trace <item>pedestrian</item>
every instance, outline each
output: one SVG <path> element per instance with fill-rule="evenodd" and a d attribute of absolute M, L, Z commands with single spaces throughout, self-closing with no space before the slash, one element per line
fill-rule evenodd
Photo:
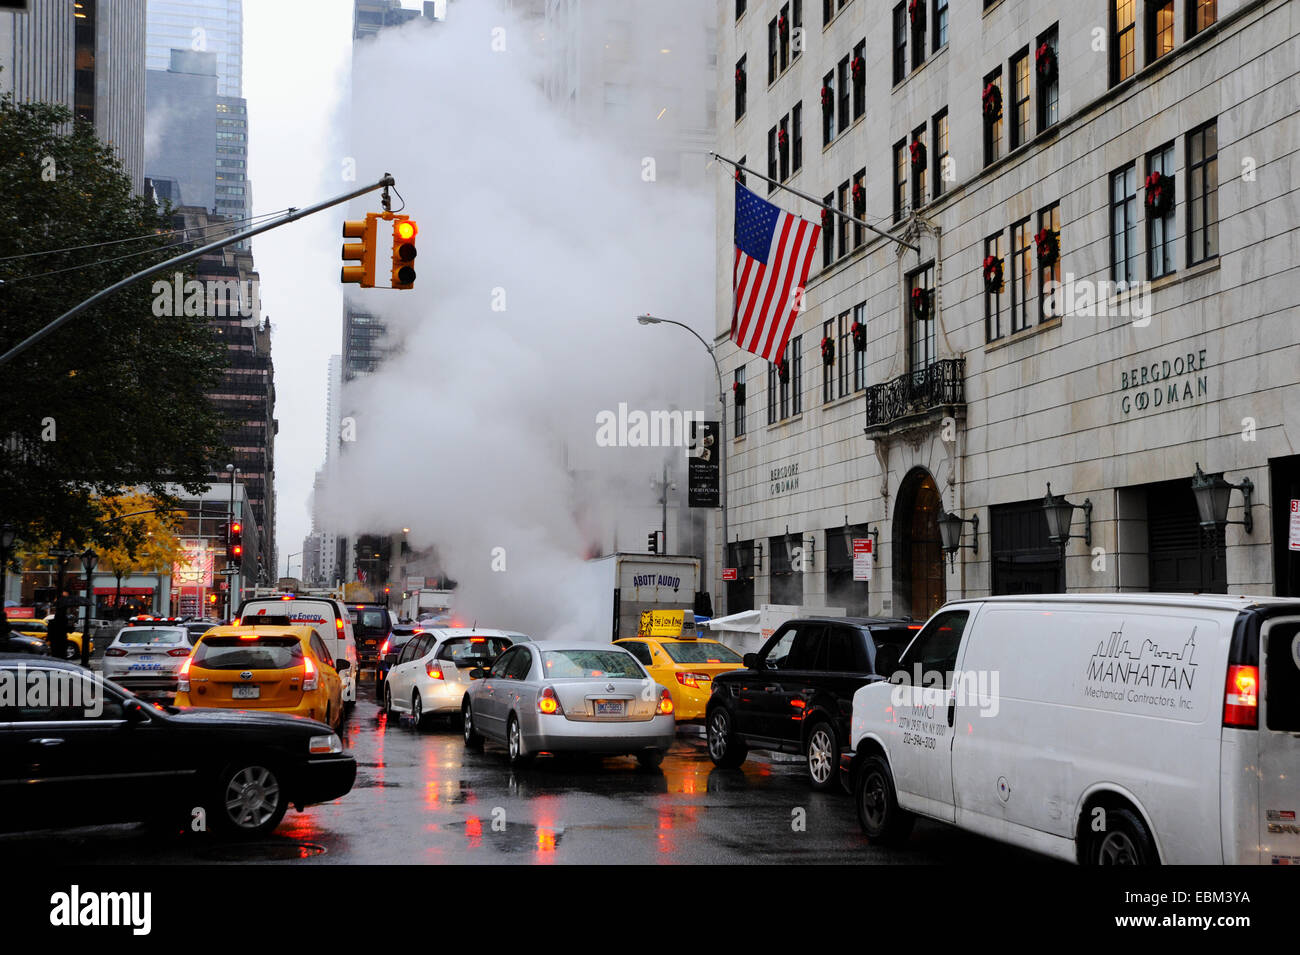
<path fill-rule="evenodd" d="M 66 607 L 64 599 L 55 600 L 55 607 L 54 614 L 47 627 L 47 638 L 51 655 L 58 660 L 66 658 L 67 638 L 69 631 Z"/>

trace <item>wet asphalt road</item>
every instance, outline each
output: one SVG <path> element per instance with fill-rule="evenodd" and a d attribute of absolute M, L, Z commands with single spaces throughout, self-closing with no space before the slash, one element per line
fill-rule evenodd
<path fill-rule="evenodd" d="M 361 700 L 344 726 L 345 745 L 358 761 L 358 779 L 351 793 L 332 803 L 290 812 L 269 839 L 253 843 L 220 843 L 208 835 L 156 836 L 137 826 L 111 826 L 65 832 L 0 836 L 0 857 L 11 865 L 26 860 L 43 864 L 156 864 L 282 862 L 393 864 L 678 863 L 1044 863 L 1041 857 L 937 824 L 919 822 L 908 846 L 900 851 L 871 847 L 861 836 L 849 795 L 812 793 L 798 761 L 755 753 L 740 770 L 716 769 L 709 759 L 701 738 L 682 734 L 658 771 L 641 770 L 633 759 L 576 760 L 544 758 L 525 771 L 511 772 L 503 748 L 490 743 L 482 753 L 466 752 L 459 730 L 445 722 L 419 732 L 406 720 L 388 721 L 373 702 Z"/>

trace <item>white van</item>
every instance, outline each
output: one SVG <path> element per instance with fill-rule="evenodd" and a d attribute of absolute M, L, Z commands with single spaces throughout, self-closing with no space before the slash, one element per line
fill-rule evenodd
<path fill-rule="evenodd" d="M 336 660 L 346 659 L 350 665 L 343 675 L 342 701 L 349 708 L 356 703 L 358 666 L 356 643 L 351 619 L 344 603 L 334 598 L 316 596 L 300 597 L 290 594 L 276 597 L 257 598 L 246 600 L 239 610 L 239 625 L 255 625 L 266 618 L 288 618 L 288 625 L 309 625 L 314 628 Z"/>
<path fill-rule="evenodd" d="M 843 777 L 853 790 L 860 823 L 868 838 L 886 845 L 906 840 L 916 814 L 1065 859 L 1089 864 L 1220 863 L 1300 864 L 1300 600 L 1225 595 L 1101 594 L 1003 597 L 951 602 L 939 610 L 904 650 L 889 680 L 864 686 L 854 695 L 850 749 L 840 755 Z"/>

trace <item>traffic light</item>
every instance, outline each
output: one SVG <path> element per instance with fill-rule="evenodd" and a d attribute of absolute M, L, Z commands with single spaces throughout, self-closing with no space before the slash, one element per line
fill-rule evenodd
<path fill-rule="evenodd" d="M 659 532 L 653 531 L 648 534 L 648 552 L 652 554 L 658 554 L 658 544 Z"/>
<path fill-rule="evenodd" d="M 411 289 L 417 276 L 412 264 L 417 254 L 415 239 L 418 232 L 417 223 L 403 215 L 395 215 L 393 223 L 393 241 L 391 287 L 395 289 Z"/>
<path fill-rule="evenodd" d="M 364 288 L 374 287 L 375 281 L 376 261 L 377 213 L 367 213 L 365 220 L 347 220 L 343 223 L 342 236 L 347 239 L 360 239 L 360 242 L 345 242 L 342 247 L 342 258 L 346 261 L 360 262 L 360 265 L 344 265 L 341 270 L 341 282 L 357 284 Z"/>
<path fill-rule="evenodd" d="M 227 544 L 227 562 L 241 562 L 243 553 L 242 540 L 242 523 L 233 520 L 229 525 Z"/>

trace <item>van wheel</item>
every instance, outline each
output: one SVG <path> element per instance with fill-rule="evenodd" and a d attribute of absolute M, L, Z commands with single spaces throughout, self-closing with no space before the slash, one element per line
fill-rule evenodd
<path fill-rule="evenodd" d="M 1106 810 L 1107 826 L 1105 831 L 1094 833 L 1089 846 L 1088 863 L 1094 865 L 1158 865 L 1159 861 L 1153 842 L 1145 825 L 1137 814 L 1126 808 L 1110 808 Z"/>
<path fill-rule="evenodd" d="M 470 703 L 467 699 L 462 705 L 462 725 L 465 747 L 471 750 L 482 750 L 484 743 L 483 737 L 476 732 L 474 725 Z"/>
<path fill-rule="evenodd" d="M 810 781 L 813 789 L 819 791 L 828 791 L 836 787 L 838 767 L 838 749 L 834 727 L 826 720 L 819 720 L 813 724 L 807 735 L 805 746 L 806 762 Z"/>
<path fill-rule="evenodd" d="M 887 846 L 899 845 L 907 841 L 916 818 L 898 805 L 892 775 L 886 761 L 879 757 L 869 757 L 862 765 L 855 780 L 854 795 L 859 823 L 862 830 L 872 842 Z"/>
<path fill-rule="evenodd" d="M 720 705 L 709 714 L 707 726 L 707 745 L 710 757 L 714 764 L 722 768 L 737 768 L 747 759 L 748 747 L 732 734 L 730 713 L 725 707 Z"/>

